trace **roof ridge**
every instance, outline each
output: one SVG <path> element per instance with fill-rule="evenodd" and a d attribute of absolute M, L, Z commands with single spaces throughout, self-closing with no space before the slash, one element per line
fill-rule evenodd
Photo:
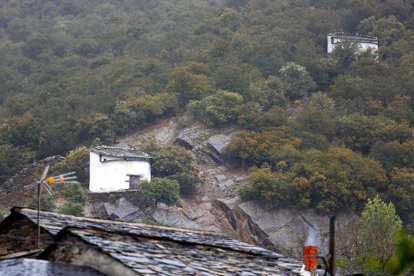
<path fill-rule="evenodd" d="M 279 259 L 283 259 L 287 257 L 281 256 L 274 256 L 278 253 L 265 249 L 264 250 L 275 254 L 268 254 L 270 255 L 260 254 L 256 252 L 248 251 L 239 250 L 241 249 L 226 246 L 209 244 L 207 243 L 200 243 L 192 242 L 184 240 L 179 240 L 175 239 L 165 236 L 160 236 L 156 237 L 143 233 L 125 232 L 127 231 L 116 230 L 102 229 L 97 227 L 91 226 L 84 227 L 74 226 L 67 226 L 61 230 L 57 236 L 62 235 L 66 232 L 69 232 L 75 235 L 77 233 L 73 233 L 72 230 L 76 231 L 77 230 L 88 232 L 88 230 L 92 230 L 98 232 L 102 232 L 110 234 L 126 236 L 140 237 L 148 239 L 170 241 L 179 244 L 187 244 L 191 245 L 196 244 L 202 246 L 213 248 L 218 248 L 225 249 L 231 251 L 258 256 L 262 256 L 270 258 Z M 82 236 L 79 237 L 84 240 Z"/>
<path fill-rule="evenodd" d="M 138 226 L 150 229 L 159 229 L 172 230 L 181 232 L 190 233 L 189 232 L 197 234 L 206 234 L 214 236 L 227 237 L 226 235 L 218 234 L 212 231 L 205 231 L 186 229 L 171 227 L 154 225 L 150 225 L 141 223 L 123 222 L 121 221 L 109 220 L 101 219 L 93 217 L 79 217 L 71 215 L 61 214 L 53 212 L 47 211 L 42 211 L 41 209 L 40 214 L 47 214 L 63 218 L 70 218 L 78 220 L 87 220 L 95 222 L 100 222 L 113 224 Z M 37 214 L 37 210 L 25 207 L 12 207 L 11 211 L 16 211 L 15 208 L 20 210 L 17 212 L 24 211 L 30 212 L 36 214 Z"/>

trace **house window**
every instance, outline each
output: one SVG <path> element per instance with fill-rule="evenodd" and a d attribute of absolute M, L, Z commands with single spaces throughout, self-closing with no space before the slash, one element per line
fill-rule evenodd
<path fill-rule="evenodd" d="M 134 189 L 138 188 L 140 180 L 142 176 L 140 175 L 129 175 L 129 183 L 130 183 L 129 187 L 130 189 Z"/>

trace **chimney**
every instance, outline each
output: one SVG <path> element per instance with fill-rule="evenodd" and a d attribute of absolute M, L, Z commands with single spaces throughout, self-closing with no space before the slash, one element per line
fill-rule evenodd
<path fill-rule="evenodd" d="M 316 246 L 309 245 L 305 245 L 303 248 L 303 257 L 305 268 L 305 270 L 310 272 L 311 271 L 318 266 L 317 257 L 318 251 Z"/>

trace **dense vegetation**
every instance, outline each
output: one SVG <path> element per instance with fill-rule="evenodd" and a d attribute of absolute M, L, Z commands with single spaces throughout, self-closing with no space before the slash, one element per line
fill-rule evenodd
<path fill-rule="evenodd" d="M 228 150 L 230 160 L 246 169 L 253 166 L 250 172 L 251 183 L 240 190 L 241 197 L 259 199 L 268 207 L 289 204 L 301 207 L 311 207 L 325 214 L 344 209 L 361 211 L 366 201 L 378 194 L 387 201 L 393 201 L 398 213 L 405 222 L 413 222 L 414 190 L 413 154 L 414 96 L 414 23 L 413 2 L 408 0 L 203 0 L 128 0 L 120 1 L 52 0 L 0 1 L 0 182 L 4 180 L 33 159 L 67 152 L 81 145 L 90 146 L 97 137 L 105 144 L 113 142 L 116 137 L 153 123 L 160 119 L 188 110 L 195 118 L 211 126 L 223 127 L 227 124 L 236 124 L 243 130 L 233 140 Z M 334 31 L 357 32 L 378 37 L 381 41 L 377 60 L 371 53 L 356 54 L 352 44 L 345 45 L 330 56 L 325 55 L 326 35 Z M 182 170 L 169 176 L 177 181 Z"/>

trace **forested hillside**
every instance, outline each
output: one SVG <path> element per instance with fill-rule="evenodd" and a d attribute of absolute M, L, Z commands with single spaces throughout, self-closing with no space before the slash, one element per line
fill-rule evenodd
<path fill-rule="evenodd" d="M 1 183 L 32 160 L 56 154 L 63 154 L 81 145 L 89 146 L 98 138 L 107 145 L 120 136 L 152 124 L 160 119 L 187 111 L 197 120 L 212 127 L 221 128 L 234 123 L 242 130 L 232 141 L 227 149 L 229 161 L 250 171 L 250 183 L 241 187 L 239 193 L 243 199 L 260 199 L 266 207 L 289 205 L 313 209 L 325 214 L 345 209 L 360 211 L 368 199 L 378 194 L 384 199 L 395 203 L 399 215 L 408 223 L 414 221 L 414 98 L 414 2 L 407 0 L 220 0 L 126 0 L 122 1 L 72 0 L 0 0 L 0 179 Z M 326 34 L 340 31 L 377 36 L 380 41 L 378 59 L 371 53 L 356 54 L 351 44 L 326 56 Z"/>

